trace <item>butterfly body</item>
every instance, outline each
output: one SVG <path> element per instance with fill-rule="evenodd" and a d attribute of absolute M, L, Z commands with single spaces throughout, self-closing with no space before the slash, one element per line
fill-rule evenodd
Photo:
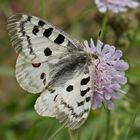
<path fill-rule="evenodd" d="M 18 82 L 23 89 L 29 92 L 36 94 L 41 92 L 40 96 L 37 100 L 35 106 L 36 111 L 42 116 L 46 116 L 55 117 L 67 127 L 71 129 L 76 129 L 80 127 L 86 120 L 91 107 L 93 88 L 93 83 L 94 59 L 89 52 L 87 52 L 84 46 L 80 43 L 61 30 L 46 21 L 33 16 L 29 16 L 24 14 L 17 14 L 8 19 L 8 29 L 12 44 L 19 55 L 16 64 L 16 77 Z"/>

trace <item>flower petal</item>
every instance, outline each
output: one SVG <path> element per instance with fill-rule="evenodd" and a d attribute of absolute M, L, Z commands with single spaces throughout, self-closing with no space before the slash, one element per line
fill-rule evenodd
<path fill-rule="evenodd" d="M 103 51 L 101 49 L 103 45 L 103 41 L 102 43 L 99 39 L 97 42 L 96 49 L 96 53 L 99 55 L 103 54 L 101 52 Z"/>
<path fill-rule="evenodd" d="M 93 39 L 91 37 L 90 42 L 90 44 L 92 53 L 95 52 L 95 45 Z"/>
<path fill-rule="evenodd" d="M 105 60 L 110 58 L 115 52 L 115 47 L 113 46 L 111 46 L 107 44 L 108 45 L 105 45 L 102 51 L 103 58 L 105 59 Z"/>
<path fill-rule="evenodd" d="M 127 83 L 127 79 L 126 78 L 121 76 L 122 75 L 118 75 L 115 80 L 120 84 L 123 85 Z"/>
<path fill-rule="evenodd" d="M 115 62 L 114 66 L 117 71 L 123 71 L 127 70 L 129 66 L 128 65 L 125 61 L 124 63 L 124 60 L 119 60 Z"/>
<path fill-rule="evenodd" d="M 113 59 L 111 60 L 116 60 L 121 58 L 122 56 L 122 51 L 120 50 L 116 50 L 114 54 L 111 58 Z"/>
<path fill-rule="evenodd" d="M 111 98 L 111 94 L 107 93 L 105 93 L 105 97 L 104 95 L 105 100 L 110 100 Z"/>
<path fill-rule="evenodd" d="M 138 1 L 130 0 L 95 0 L 95 2 L 100 12 L 103 13 L 107 12 L 107 10 L 109 10 L 115 13 L 124 12 L 125 12 L 130 8 L 137 8 L 139 6 L 139 2 Z"/>

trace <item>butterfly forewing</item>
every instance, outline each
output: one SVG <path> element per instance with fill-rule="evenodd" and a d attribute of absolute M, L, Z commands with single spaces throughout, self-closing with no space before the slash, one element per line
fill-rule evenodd
<path fill-rule="evenodd" d="M 49 57 L 52 57 L 57 55 L 60 56 L 67 50 L 65 47 L 69 48 L 78 49 L 78 50 L 82 48 L 81 46 L 82 46 L 79 42 L 73 39 L 64 32 L 47 22 L 34 16 L 30 16 L 23 14 L 17 14 L 8 19 L 8 27 L 9 34 L 11 38 L 12 43 L 15 48 L 16 52 L 17 52 L 26 58 L 30 59 L 31 60 L 36 59 L 34 58 L 39 59 L 40 62 L 48 60 Z"/>

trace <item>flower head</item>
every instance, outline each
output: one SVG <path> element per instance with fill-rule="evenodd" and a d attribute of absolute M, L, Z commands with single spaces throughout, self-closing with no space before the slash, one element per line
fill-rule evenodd
<path fill-rule="evenodd" d="M 84 43 L 88 51 L 94 55 L 98 56 L 97 57 L 94 62 L 95 66 L 94 77 L 94 90 L 92 104 L 93 109 L 95 109 L 101 107 L 103 103 L 108 109 L 112 109 L 113 108 L 113 104 L 112 101 L 119 98 L 119 94 L 118 96 L 117 92 L 120 91 L 121 86 L 127 83 L 127 80 L 125 76 L 125 70 L 129 69 L 128 68 L 128 64 L 125 61 L 121 59 L 122 55 L 122 53 L 120 50 L 116 50 L 115 47 L 107 44 L 104 45 L 100 40 L 97 41 L 97 45 L 95 47 L 95 45 L 92 39 L 91 38 L 90 44 L 90 46 L 86 40 L 85 39 Z"/>
<path fill-rule="evenodd" d="M 134 0 L 95 0 L 95 2 L 98 8 L 101 13 L 104 13 L 108 10 L 110 10 L 115 13 L 121 12 L 125 12 L 129 9 L 127 8 L 135 8 L 139 6 L 139 2 Z"/>

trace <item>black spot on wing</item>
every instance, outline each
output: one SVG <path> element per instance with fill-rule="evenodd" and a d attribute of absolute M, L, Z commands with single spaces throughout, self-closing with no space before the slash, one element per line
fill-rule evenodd
<path fill-rule="evenodd" d="M 78 118 L 78 113 L 77 115 L 74 111 L 71 115 L 76 118 Z"/>
<path fill-rule="evenodd" d="M 58 94 L 54 97 L 54 101 L 55 101 L 57 96 L 58 96 Z"/>
<path fill-rule="evenodd" d="M 51 48 L 46 48 L 44 51 L 45 56 L 50 56 L 52 53 L 53 52 L 49 49 Z"/>
<path fill-rule="evenodd" d="M 86 113 L 90 110 L 86 109 L 85 108 L 84 113 Z"/>
<path fill-rule="evenodd" d="M 61 34 L 60 33 L 54 41 L 54 42 L 58 44 L 62 44 L 64 41 L 65 37 Z"/>
<path fill-rule="evenodd" d="M 87 95 L 85 94 L 90 91 L 90 90 L 89 86 L 86 90 L 81 91 L 81 96 Z"/>
<path fill-rule="evenodd" d="M 45 73 L 41 73 L 40 78 L 41 79 L 45 79 L 46 75 Z"/>
<path fill-rule="evenodd" d="M 29 16 L 28 15 L 27 21 L 31 21 L 31 18 L 33 17 Z"/>
<path fill-rule="evenodd" d="M 32 32 L 35 36 L 39 31 L 39 30 L 38 26 L 34 26 L 33 30 L 32 31 Z"/>
<path fill-rule="evenodd" d="M 38 26 L 42 26 L 41 27 L 46 23 L 44 21 L 40 20 L 39 19 Z"/>
<path fill-rule="evenodd" d="M 72 43 L 68 40 L 67 46 L 70 46 Z"/>
<path fill-rule="evenodd" d="M 46 85 L 46 79 L 44 79 L 43 82 L 44 85 Z"/>
<path fill-rule="evenodd" d="M 86 102 L 89 102 L 91 98 L 92 97 L 87 97 L 86 100 Z"/>
<path fill-rule="evenodd" d="M 30 36 L 26 35 L 26 38 L 29 46 L 30 45 L 32 44 L 30 38 Z"/>
<path fill-rule="evenodd" d="M 54 93 L 55 91 L 56 90 L 51 90 L 50 93 Z"/>
<path fill-rule="evenodd" d="M 43 80 L 43 84 L 46 85 L 46 75 L 43 71 L 43 73 L 41 73 L 40 78 L 41 79 Z"/>
<path fill-rule="evenodd" d="M 71 85 L 69 85 L 66 90 L 69 92 L 71 92 L 73 90 L 73 86 Z"/>
<path fill-rule="evenodd" d="M 85 85 L 89 82 L 90 78 L 91 77 L 88 77 L 81 80 L 81 85 Z"/>
<path fill-rule="evenodd" d="M 52 33 L 53 29 L 54 28 L 48 28 L 47 30 L 46 28 L 43 34 L 44 36 L 48 38 Z"/>
<path fill-rule="evenodd" d="M 30 53 L 31 54 L 35 53 L 33 52 L 33 48 L 31 47 L 29 47 Z"/>
<path fill-rule="evenodd" d="M 82 102 L 77 102 L 77 106 L 81 106 L 84 105 L 84 101 L 80 101 Z"/>

